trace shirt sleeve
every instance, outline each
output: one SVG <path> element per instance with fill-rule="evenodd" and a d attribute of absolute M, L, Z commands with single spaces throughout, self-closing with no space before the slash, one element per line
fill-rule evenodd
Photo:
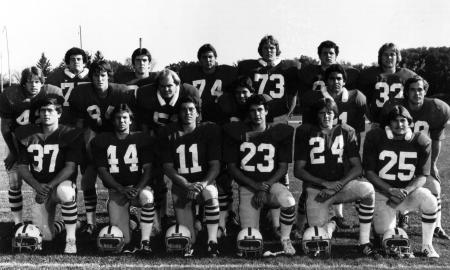
<path fill-rule="evenodd" d="M 297 128 L 295 137 L 294 152 L 294 160 L 296 161 L 301 160 L 308 161 L 309 159 L 309 151 L 308 134 L 307 129 L 303 127 L 305 126 L 301 126 Z"/>
<path fill-rule="evenodd" d="M 422 134 L 421 133 L 418 139 L 419 144 L 418 157 L 415 175 L 422 175 L 426 176 L 430 175 L 431 165 L 431 143 L 429 139 L 427 138 Z"/>
<path fill-rule="evenodd" d="M 211 124 L 211 126 L 209 130 L 208 135 L 206 138 L 208 143 L 208 155 L 207 159 L 208 161 L 215 160 L 221 160 L 222 154 L 222 136 L 220 127 L 215 124 Z"/>
<path fill-rule="evenodd" d="M 369 170 L 373 171 L 377 174 L 377 147 L 376 147 L 379 142 L 377 142 L 376 137 L 377 134 L 375 134 L 374 130 L 367 132 L 363 148 L 363 164 L 364 170 L 368 171 Z"/>
<path fill-rule="evenodd" d="M 344 150 L 345 156 L 351 158 L 356 157 L 360 158 L 359 154 L 359 150 L 358 143 L 354 129 L 347 129 L 346 139 L 345 144 L 346 146 Z"/>

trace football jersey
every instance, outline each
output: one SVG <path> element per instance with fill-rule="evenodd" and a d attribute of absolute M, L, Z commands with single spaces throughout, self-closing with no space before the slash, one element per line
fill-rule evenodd
<path fill-rule="evenodd" d="M 83 138 L 81 129 L 73 128 L 62 125 L 59 125 L 58 129 L 46 137 L 42 132 L 42 126 L 32 124 L 17 128 L 16 135 L 18 141 L 19 152 L 18 163 L 28 165 L 31 173 L 36 180 L 40 183 L 50 183 L 54 178 L 65 166 L 65 162 L 73 162 L 77 164 L 81 162 L 82 158 Z"/>
<path fill-rule="evenodd" d="M 147 78 L 139 79 L 136 76 L 135 72 L 133 71 L 126 71 L 116 74 L 114 77 L 114 82 L 119 84 L 123 84 L 127 85 L 130 90 L 135 90 L 140 87 L 148 84 L 152 84 L 156 82 L 158 74 L 158 72 L 149 72 L 149 76 Z"/>
<path fill-rule="evenodd" d="M 156 85 L 148 85 L 138 88 L 136 95 L 138 118 L 139 116 L 139 122 L 148 125 L 151 130 L 156 130 L 160 127 L 178 121 L 179 98 L 183 96 L 188 95 L 198 96 L 198 92 L 196 88 L 188 84 L 182 84 L 179 91 L 173 95 L 173 97 L 169 100 L 164 99 L 159 93 Z"/>
<path fill-rule="evenodd" d="M 338 107 L 339 114 L 336 119 L 335 124 L 339 123 L 340 124 L 345 123 L 354 128 L 357 133 L 365 132 L 365 120 L 364 115 L 369 113 L 368 105 L 366 103 L 366 97 L 357 89 L 353 90 L 349 90 L 345 89 L 334 100 Z M 303 111 L 304 115 L 309 114 L 311 106 L 320 99 L 325 97 L 321 91 L 308 91 L 304 96 L 304 106 Z"/>
<path fill-rule="evenodd" d="M 407 79 L 412 77 L 417 74 L 406 68 L 400 68 L 393 74 L 384 74 L 379 67 L 370 67 L 361 72 L 358 82 L 359 89 L 366 95 L 370 110 L 371 116 L 369 117 L 373 122 L 380 123 L 380 114 L 383 106 L 388 100 L 393 99 L 400 100 L 404 98 L 403 93 L 404 84 Z"/>
<path fill-rule="evenodd" d="M 97 91 L 92 84 L 80 85 L 73 90 L 69 100 L 70 108 L 70 112 L 77 118 L 85 120 L 85 126 L 87 126 L 95 132 L 110 131 L 114 131 L 113 126 L 110 120 L 110 114 L 114 109 L 117 106 L 122 103 L 128 104 L 133 111 L 135 104 L 135 100 L 134 93 L 127 88 L 126 85 L 120 84 L 109 83 L 109 86 L 107 90 L 107 96 L 104 98 L 100 98 L 97 93 Z"/>
<path fill-rule="evenodd" d="M 142 174 L 142 166 L 148 163 L 152 163 L 154 159 L 154 142 L 153 138 L 141 132 L 131 133 L 124 139 L 118 139 L 115 133 L 111 132 L 106 132 L 96 136 L 91 142 L 96 167 L 105 167 L 114 179 L 117 182 L 124 186 L 136 185 L 140 182 Z"/>
<path fill-rule="evenodd" d="M 341 180 L 345 176 L 348 160 L 355 157 L 359 159 L 359 149 L 354 129 L 346 124 L 338 125 L 334 126 L 329 134 L 324 134 L 319 126 L 307 124 L 298 127 L 296 131 L 294 151 L 294 157 L 295 161 L 301 160 L 306 161 L 305 170 L 314 176 L 332 182 Z"/>
<path fill-rule="evenodd" d="M 63 112 L 59 121 L 59 123 L 72 125 L 75 124 L 75 119 L 69 110 L 69 98 L 71 94 L 73 89 L 77 86 L 81 84 L 85 84 L 90 83 L 90 78 L 89 80 L 88 73 L 89 71 L 86 67 L 80 74 L 76 75 L 70 72 L 66 67 L 64 70 L 60 70 L 56 72 L 51 73 L 47 79 L 46 78 L 46 83 L 56 86 L 61 88 L 63 95 L 64 99 L 63 108 Z"/>
<path fill-rule="evenodd" d="M 223 127 L 224 132 L 223 161 L 226 163 L 234 163 L 239 166 L 242 173 L 256 182 L 261 182 L 266 181 L 273 176 L 279 167 L 279 163 L 292 163 L 292 144 L 294 128 L 286 124 L 280 124 L 270 125 L 263 131 L 253 131 L 249 123 L 243 122 L 232 122 Z M 284 180 L 283 176 L 280 180 Z"/>
<path fill-rule="evenodd" d="M 5 89 L 0 95 L 0 118 L 14 119 L 13 120 L 10 127 L 13 132 L 16 127 L 29 124 L 34 122 L 39 119 L 39 111 L 33 108 L 33 103 L 43 97 L 47 95 L 57 95 L 62 96 L 62 92 L 60 88 L 55 86 L 46 84 L 42 86 L 41 90 L 35 97 L 31 98 L 27 97 L 26 91 L 22 86 L 18 85 L 12 86 Z M 32 110 L 35 112 L 30 112 Z"/>
<path fill-rule="evenodd" d="M 246 117 L 246 108 L 245 104 L 243 105 L 238 104 L 236 101 L 234 94 L 230 93 L 224 93 L 223 95 L 219 97 L 218 102 L 218 107 L 221 111 L 220 115 L 221 113 L 222 118 L 218 123 L 218 124 L 222 124 L 230 122 L 243 121 Z"/>
<path fill-rule="evenodd" d="M 215 160 L 220 161 L 222 153 L 221 148 L 221 131 L 219 126 L 210 122 L 202 122 L 191 132 L 184 135 L 181 126 L 177 123 L 173 123 L 160 129 L 159 140 L 160 154 L 162 159 L 162 163 L 172 163 L 176 171 L 190 183 L 204 181 L 209 169 L 209 161 Z"/>
<path fill-rule="evenodd" d="M 218 98 L 225 92 L 230 91 L 230 87 L 237 77 L 237 71 L 235 67 L 224 65 L 217 65 L 215 71 L 210 74 L 203 73 L 202 67 L 198 64 L 188 65 L 180 70 L 180 78 L 182 83 L 186 83 L 192 85 L 198 89 L 200 97 L 202 101 L 202 121 L 207 121 L 218 122 L 222 119 L 220 115 L 221 111 L 217 106 Z"/>
<path fill-rule="evenodd" d="M 400 140 L 388 139 L 385 130 L 377 128 L 369 131 L 366 135 L 363 151 L 363 164 L 366 171 L 370 170 L 376 173 L 384 181 L 394 188 L 405 188 L 413 180 L 415 176 L 422 175 L 426 176 L 430 174 L 430 163 L 431 141 L 427 136 L 419 132 L 415 132 L 411 140 Z"/>
<path fill-rule="evenodd" d="M 276 65 L 270 68 L 265 61 L 261 59 L 257 60 L 244 60 L 238 63 L 238 70 L 239 74 L 249 76 L 253 81 L 253 87 L 258 94 L 268 94 L 273 100 L 269 102 L 269 110 L 268 119 L 271 120 L 276 117 L 286 114 L 289 110 L 289 96 L 294 96 L 297 94 L 299 87 L 299 78 L 300 62 L 292 60 L 282 60 Z"/>

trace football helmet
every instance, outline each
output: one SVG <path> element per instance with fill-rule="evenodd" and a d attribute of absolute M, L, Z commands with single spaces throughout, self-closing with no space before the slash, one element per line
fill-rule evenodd
<path fill-rule="evenodd" d="M 305 254 L 309 256 L 316 257 L 322 256 L 325 257 L 330 257 L 331 253 L 331 238 L 323 227 L 315 226 L 311 226 L 313 227 L 308 227 L 305 231 L 303 235 L 302 242 L 302 247 Z"/>
<path fill-rule="evenodd" d="M 248 227 L 243 229 L 238 233 L 237 240 L 237 252 L 238 256 L 253 257 L 258 257 L 262 256 L 263 250 L 263 238 L 259 230 L 255 228 Z"/>
<path fill-rule="evenodd" d="M 108 225 L 101 229 L 97 238 L 97 246 L 100 252 L 111 253 L 119 253 L 121 252 L 123 248 L 125 243 L 124 241 L 123 232 L 116 226 Z"/>
<path fill-rule="evenodd" d="M 396 228 L 387 230 L 383 235 L 382 244 L 383 249 L 387 256 L 392 256 L 402 258 L 409 258 L 414 256 L 411 250 L 409 238 L 406 232 L 401 228 Z"/>
<path fill-rule="evenodd" d="M 15 233 L 12 241 L 12 245 L 13 251 L 21 252 L 26 251 L 33 252 L 42 250 L 42 235 L 38 227 L 32 224 L 24 224 L 17 229 Z"/>
<path fill-rule="evenodd" d="M 166 232 L 165 238 L 166 250 L 169 253 L 181 253 L 184 255 L 191 253 L 191 234 L 189 229 L 185 226 L 179 224 L 175 224 L 168 228 Z"/>

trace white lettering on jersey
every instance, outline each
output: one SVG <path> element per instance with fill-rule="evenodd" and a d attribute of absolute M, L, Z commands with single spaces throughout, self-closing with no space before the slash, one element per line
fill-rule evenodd
<path fill-rule="evenodd" d="M 284 98 L 285 84 L 284 76 L 281 74 L 271 74 L 269 77 L 269 74 L 261 74 L 255 73 L 254 77 L 254 81 L 257 82 L 261 81 L 258 91 L 258 94 L 263 94 L 266 85 L 268 80 L 276 82 L 275 83 L 275 89 L 271 89 L 269 90 L 269 94 L 272 98 L 277 99 Z"/>
<path fill-rule="evenodd" d="M 137 153 L 137 149 L 135 144 L 130 144 L 127 148 L 127 149 L 124 155 L 124 162 L 125 164 L 129 164 L 130 166 L 129 168 L 130 172 L 134 172 L 138 170 L 138 162 L 139 162 Z M 107 148 L 107 152 L 108 164 L 110 165 L 109 170 L 110 173 L 119 173 L 119 161 L 117 158 L 116 150 L 116 146 L 115 145 L 111 145 Z"/>
<path fill-rule="evenodd" d="M 415 169 L 416 169 L 414 164 L 408 164 L 406 159 L 413 159 L 417 158 L 417 152 L 400 152 L 398 156 L 394 151 L 387 150 L 383 150 L 379 155 L 379 160 L 383 160 L 389 159 L 388 163 L 386 163 L 384 167 L 380 169 L 379 174 L 380 178 L 385 180 L 394 181 L 398 178 L 401 181 L 411 181 L 414 175 Z M 387 173 L 395 166 L 397 166 L 398 171 L 397 175 Z M 406 171 L 406 174 L 400 171 L 401 170 Z"/>
<path fill-rule="evenodd" d="M 182 144 L 177 147 L 176 152 L 178 154 L 179 158 L 179 164 L 178 173 L 183 174 L 202 172 L 202 168 L 198 163 L 198 151 L 197 144 L 193 144 L 189 147 L 188 151 L 191 153 L 192 161 L 192 167 L 188 168 L 187 165 L 186 158 L 186 154 L 185 150 L 186 146 Z"/>
<path fill-rule="evenodd" d="M 55 171 L 56 161 L 57 156 L 59 152 L 59 145 L 57 144 L 47 144 L 43 146 L 39 144 L 32 144 L 28 146 L 27 150 L 29 153 L 33 153 L 35 163 L 33 163 L 33 169 L 37 172 L 41 172 L 43 168 L 43 161 L 44 155 L 49 154 L 51 154 L 48 172 L 52 173 L 53 172 Z"/>
<path fill-rule="evenodd" d="M 274 164 L 275 150 L 274 146 L 272 144 L 262 143 L 257 146 L 251 142 L 243 142 L 240 146 L 240 151 L 245 153 L 248 149 L 248 153 L 242 158 L 241 163 L 241 168 L 245 171 L 252 172 L 256 171 L 256 169 L 260 172 L 272 172 L 274 168 Z M 264 160 L 266 164 L 257 163 L 256 166 L 248 165 L 251 159 L 255 156 L 256 152 L 263 152 L 264 156 Z"/>

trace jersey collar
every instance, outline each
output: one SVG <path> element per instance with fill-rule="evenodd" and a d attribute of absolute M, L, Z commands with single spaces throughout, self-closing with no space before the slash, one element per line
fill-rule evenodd
<path fill-rule="evenodd" d="M 84 68 L 84 70 L 80 73 L 77 75 L 73 73 L 67 68 L 65 68 L 64 71 L 65 75 L 72 79 L 74 79 L 76 77 L 80 78 L 78 79 L 82 79 L 86 78 L 89 72 L 89 70 L 88 68 Z"/>
<path fill-rule="evenodd" d="M 267 67 L 268 65 L 268 63 L 264 60 L 261 58 L 259 59 L 258 60 L 258 61 L 262 66 Z M 274 62 L 274 63 L 273 67 L 274 66 L 278 65 L 281 61 L 282 60 L 277 58 Z"/>
<path fill-rule="evenodd" d="M 349 97 L 349 93 L 347 89 L 344 87 L 343 86 L 341 97 L 341 101 L 343 102 L 347 102 Z M 327 90 L 326 87 L 322 87 L 321 89 L 322 95 L 326 98 L 330 98 L 328 99 L 334 100 Z"/>
<path fill-rule="evenodd" d="M 179 86 L 173 96 L 169 102 L 169 105 L 173 107 L 174 107 L 179 97 L 180 90 Z M 166 105 L 166 101 L 164 99 L 160 94 L 158 90 L 157 92 L 157 97 L 159 102 L 161 106 L 165 106 Z"/>

